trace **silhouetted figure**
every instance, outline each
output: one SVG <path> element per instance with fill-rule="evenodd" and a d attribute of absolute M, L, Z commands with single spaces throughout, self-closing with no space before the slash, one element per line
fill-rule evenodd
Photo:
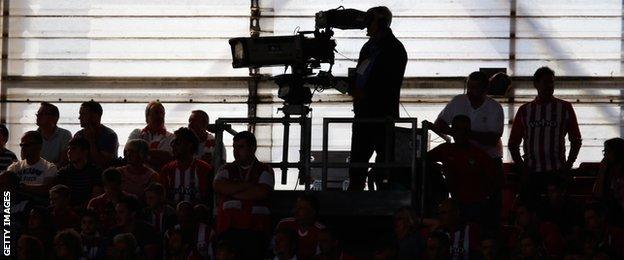
<path fill-rule="evenodd" d="M 6 143 L 8 142 L 9 138 L 9 132 L 5 124 L 0 124 L 0 172 L 2 172 L 6 170 L 8 166 L 17 161 L 18 161 L 16 154 L 6 148 Z"/>
<path fill-rule="evenodd" d="M 318 199 L 312 194 L 304 194 L 299 196 L 294 206 L 294 216 L 292 217 L 282 219 L 276 226 L 276 230 L 285 229 L 289 230 L 296 234 L 297 250 L 296 254 L 298 259 L 310 259 L 317 253 L 319 234 L 325 229 L 324 225 L 317 221 L 317 217 L 320 206 Z"/>
<path fill-rule="evenodd" d="M 392 14 L 386 6 L 373 7 L 367 11 L 372 20 L 367 28 L 367 34 L 371 39 L 362 47 L 358 61 L 355 85 L 350 91 L 353 98 L 353 110 L 356 119 L 365 118 L 399 118 L 399 108 L 400 90 L 407 61 L 407 55 L 405 49 L 399 40 L 395 37 L 390 28 Z M 394 138 L 392 134 L 392 127 L 382 123 L 373 124 L 369 123 L 354 123 L 352 127 L 351 162 L 368 162 L 374 151 L 377 153 L 376 162 L 384 162 L 387 155 L 392 158 Z M 367 168 L 351 168 L 349 190 L 364 190 Z M 386 145 L 389 145 L 390 154 L 386 154 Z M 375 174 L 381 174 L 384 170 L 377 170 Z"/>
<path fill-rule="evenodd" d="M 259 162 L 255 155 L 257 144 L 255 136 L 250 132 L 244 131 L 236 134 L 233 139 L 233 145 L 235 161 L 226 165 L 220 169 L 214 179 L 214 190 L 217 197 L 217 234 L 231 238 L 233 243 L 245 244 L 244 257 L 250 259 L 259 259 L 263 258 L 272 227 L 269 205 L 269 195 L 273 192 L 274 182 L 274 171 L 269 165 Z"/>
<path fill-rule="evenodd" d="M 38 127 L 37 131 L 41 133 L 43 141 L 41 157 L 50 162 L 55 164 L 58 167 L 64 166 L 67 162 L 67 153 L 68 143 L 72 137 L 71 131 L 58 127 L 57 125 L 60 115 L 58 107 L 48 102 L 42 102 L 36 116 L 36 123 Z"/>
<path fill-rule="evenodd" d="M 471 143 L 468 138 L 471 125 L 470 119 L 464 115 L 458 115 L 453 118 L 452 125 L 452 130 L 454 134 L 454 143 L 445 143 L 438 146 L 428 152 L 428 158 L 433 162 L 441 162 L 444 170 L 445 180 L 448 188 L 452 196 L 458 203 L 462 217 L 468 221 L 479 223 L 482 227 L 491 225 L 491 217 L 486 210 L 487 208 L 487 198 L 496 191 L 499 191 L 502 184 L 502 177 L 496 169 L 490 156 L 482 150 Z"/>
<path fill-rule="evenodd" d="M 615 224 L 621 227 L 624 225 L 624 155 L 624 139 L 620 138 L 613 138 L 604 142 L 604 147 L 603 151 L 604 157 L 601 163 L 600 168 L 594 187 L 594 196 L 603 201 L 608 206 L 611 219 L 618 220 Z"/>
<path fill-rule="evenodd" d="M 467 133 L 468 141 L 473 145 L 484 151 L 491 157 L 495 167 L 497 176 L 500 176 L 501 180 L 503 175 L 503 165 L 502 161 L 503 149 L 501 138 L 504 126 L 504 115 L 502 106 L 496 101 L 488 96 L 489 81 L 486 75 L 482 72 L 477 71 L 471 73 L 466 80 L 466 94 L 458 95 L 451 100 L 440 113 L 437 118 L 432 129 L 441 134 L 454 136 L 453 130 L 450 125 L 454 117 L 458 115 L 465 115 L 470 118 L 471 124 L 471 128 Z M 494 190 L 488 195 L 488 199 L 484 209 L 487 213 L 488 218 L 486 222 L 496 226 L 500 224 L 500 213 L 502 206 L 502 198 L 500 186 L 498 190 Z"/>
<path fill-rule="evenodd" d="M 77 206 L 84 208 L 86 204 L 94 195 L 94 187 L 102 187 L 102 172 L 100 168 L 91 161 L 89 156 L 90 146 L 89 142 L 84 138 L 79 137 L 75 138 L 72 138 L 69 142 L 67 151 L 69 163 L 58 171 L 58 183 L 65 185 L 70 188 L 71 194 L 72 206 Z"/>
<path fill-rule="evenodd" d="M 146 127 L 142 129 L 135 129 L 129 135 L 127 143 L 134 139 L 141 139 L 147 142 L 149 149 L 149 155 L 145 160 L 154 170 L 158 170 L 173 159 L 171 143 L 173 139 L 174 135 L 165 128 L 165 109 L 161 102 L 155 101 L 150 101 L 146 107 L 145 112 Z"/>
<path fill-rule="evenodd" d="M 524 188 L 521 194 L 522 199 L 533 203 L 539 200 L 539 196 L 545 192 L 547 183 L 560 179 L 568 180 L 569 172 L 578 155 L 581 145 L 581 136 L 572 103 L 553 97 L 555 78 L 554 71 L 547 67 L 537 69 L 533 77 L 533 84 L 538 93 L 537 97 L 532 101 L 521 106 L 516 114 L 510 136 L 508 146 L 513 160 L 522 170 Z M 571 148 L 567 160 L 565 157 L 565 138 L 566 134 L 570 142 Z M 524 156 L 520 154 L 519 145 L 523 141 Z"/>
<path fill-rule="evenodd" d="M 193 110 L 188 120 L 188 126 L 197 136 L 200 142 L 196 153 L 195 154 L 196 158 L 203 160 L 212 165 L 213 165 L 213 159 L 216 146 L 216 141 L 215 136 L 208 132 L 209 124 L 209 116 L 205 111 L 201 110 Z M 222 146 L 221 154 L 222 160 L 221 159 L 222 165 L 226 163 L 226 152 L 224 146 Z"/>
<path fill-rule="evenodd" d="M 81 104 L 79 117 L 80 125 L 83 129 L 75 133 L 74 137 L 82 137 L 88 140 L 90 144 L 90 152 L 91 160 L 103 169 L 104 169 L 111 165 L 118 155 L 118 136 L 113 130 L 101 124 L 101 118 L 103 114 L 102 106 L 97 102 L 93 101 L 89 101 Z"/>

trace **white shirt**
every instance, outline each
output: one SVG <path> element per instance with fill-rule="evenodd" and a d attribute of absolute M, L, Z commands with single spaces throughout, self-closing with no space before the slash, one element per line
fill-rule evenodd
<path fill-rule="evenodd" d="M 30 185 L 43 185 L 48 183 L 54 179 L 57 175 L 57 169 L 55 165 L 41 158 L 38 162 L 32 165 L 28 165 L 26 160 L 22 160 L 14 163 L 10 165 L 7 169 L 7 171 L 11 171 L 15 173 L 21 180 L 23 184 Z"/>
<path fill-rule="evenodd" d="M 465 115 L 469 117 L 471 121 L 471 130 L 477 132 L 489 132 L 498 133 L 502 135 L 504 126 L 504 113 L 502 107 L 498 102 L 491 98 L 486 96 L 485 100 L 481 106 L 475 109 L 472 106 L 467 95 L 463 94 L 454 97 L 439 114 L 438 118 L 450 125 L 454 117 L 458 115 Z M 472 144 L 480 148 L 493 158 L 502 158 L 503 152 L 503 147 L 500 138 L 495 146 L 490 146 L 479 143 L 474 140 L 470 140 Z"/>
<path fill-rule="evenodd" d="M 134 129 L 130 134 L 128 138 L 128 142 L 134 139 L 141 139 L 145 140 L 148 144 L 150 149 L 163 150 L 163 151 L 172 152 L 171 142 L 174 138 L 173 134 L 165 130 L 164 134 L 158 133 L 154 133 L 147 131 L 143 129 Z"/>

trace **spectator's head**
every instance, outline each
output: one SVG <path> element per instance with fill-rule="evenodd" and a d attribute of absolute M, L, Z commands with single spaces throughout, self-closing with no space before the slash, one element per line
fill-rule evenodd
<path fill-rule="evenodd" d="M 65 230 L 58 232 L 54 238 L 54 247 L 56 255 L 58 259 L 78 259 L 82 256 L 83 252 L 82 241 L 80 236 L 75 230 L 71 229 L 65 229 Z"/>
<path fill-rule="evenodd" d="M 81 226 L 80 224 L 82 234 L 90 235 L 94 235 L 97 232 L 98 228 L 98 224 L 99 218 L 96 212 L 91 210 L 88 210 L 83 213 L 81 220 Z"/>
<path fill-rule="evenodd" d="M 68 144 L 68 148 L 67 152 L 68 160 L 73 163 L 80 163 L 87 162 L 89 159 L 90 143 L 86 138 L 82 137 L 75 137 L 70 140 Z"/>
<path fill-rule="evenodd" d="M 145 190 L 145 195 L 146 203 L 148 207 L 155 208 L 160 206 L 164 203 L 165 197 L 165 190 L 163 186 L 159 183 L 154 182 L 149 185 Z"/>
<path fill-rule="evenodd" d="M 160 127 L 164 126 L 165 120 L 165 109 L 163 105 L 158 101 L 150 101 L 146 107 L 145 112 L 145 116 L 147 125 L 149 126 L 156 127 Z"/>
<path fill-rule="evenodd" d="M 485 73 L 479 71 L 475 71 L 468 76 L 466 80 L 466 93 L 468 97 L 471 101 L 483 101 L 488 92 L 489 81 Z"/>
<path fill-rule="evenodd" d="M 394 219 L 393 223 L 395 235 L 399 240 L 404 238 L 407 235 L 415 231 L 417 227 L 417 218 L 416 214 L 412 208 L 408 207 L 401 207 L 394 215 Z"/>
<path fill-rule="evenodd" d="M 66 209 L 70 207 L 71 197 L 71 192 L 70 188 L 64 185 L 60 184 L 54 186 L 49 190 L 50 206 L 51 206 L 56 209 Z"/>
<path fill-rule="evenodd" d="M 216 260 L 238 260 L 242 259 L 241 257 L 241 253 L 240 246 L 235 243 L 232 239 L 221 239 L 217 242 L 215 252 L 216 250 L 215 256 Z"/>
<path fill-rule="evenodd" d="M 607 164 L 611 165 L 624 163 L 624 139 L 620 138 L 613 138 L 604 142 L 604 146 L 603 151 L 604 159 Z"/>
<path fill-rule="evenodd" d="M 540 246 L 539 238 L 533 234 L 527 233 L 525 233 L 520 235 L 519 244 L 520 253 L 524 260 L 525 259 L 538 259 L 534 257 L 537 257 L 539 250 L 539 244 Z"/>
<path fill-rule="evenodd" d="M 202 110 L 196 110 L 192 111 L 188 121 L 189 122 L 188 127 L 196 133 L 204 132 L 207 131 L 209 123 L 209 117 L 207 113 Z"/>
<path fill-rule="evenodd" d="M 585 206 L 584 217 L 585 227 L 587 230 L 596 231 L 602 230 L 605 226 L 606 222 L 606 210 L 604 206 L 598 203 L 592 203 Z"/>
<path fill-rule="evenodd" d="M 433 231 L 429 236 L 426 242 L 426 254 L 429 259 L 450 259 L 450 239 L 448 234 L 444 232 L 440 231 Z"/>
<path fill-rule="evenodd" d="M 44 251 L 42 242 L 37 238 L 33 236 L 23 235 L 19 237 L 17 249 L 18 247 L 18 255 L 17 259 L 41 260 L 45 259 L 44 258 Z"/>
<path fill-rule="evenodd" d="M 93 101 L 89 101 L 81 104 L 79 112 L 79 116 L 80 126 L 84 128 L 92 128 L 97 127 L 100 125 L 103 112 L 102 106 L 97 102 Z"/>
<path fill-rule="evenodd" d="M 558 180 L 548 183 L 547 188 L 547 196 L 548 202 L 552 205 L 557 205 L 563 203 L 566 196 L 566 188 L 563 182 L 559 180 Z"/>
<path fill-rule="evenodd" d="M 5 124 L 0 124 L 0 148 L 5 148 L 5 146 L 8 141 L 9 137 L 9 133 L 8 129 Z"/>
<path fill-rule="evenodd" d="M 186 201 L 182 201 L 177 204 L 176 209 L 176 214 L 178 222 L 181 224 L 193 223 L 195 219 L 194 216 L 193 206 L 190 202 Z"/>
<path fill-rule="evenodd" d="M 38 127 L 45 128 L 51 128 L 57 125 L 60 116 L 58 107 L 50 103 L 46 102 L 42 102 L 38 111 L 36 115 L 36 123 Z"/>
<path fill-rule="evenodd" d="M 110 194 L 117 194 L 121 192 L 122 176 L 121 172 L 115 168 L 110 167 L 102 173 L 102 182 L 104 189 L 105 193 Z"/>
<path fill-rule="evenodd" d="M 438 211 L 439 219 L 443 227 L 453 227 L 458 224 L 460 220 L 459 215 L 459 208 L 455 200 L 450 198 L 441 202 L 438 207 Z"/>
<path fill-rule="evenodd" d="M 49 213 L 49 211 L 45 208 L 40 206 L 36 206 L 31 209 L 29 213 L 28 218 L 27 228 L 30 230 L 34 230 L 51 231 L 52 229 L 52 218 Z"/>
<path fill-rule="evenodd" d="M 518 226 L 523 227 L 527 227 L 531 226 L 535 222 L 537 218 L 535 210 L 532 205 L 528 204 L 518 204 L 515 211 L 516 215 L 516 221 Z"/>
<path fill-rule="evenodd" d="M 484 257 L 484 259 L 491 260 L 500 258 L 499 254 L 500 250 L 500 247 L 496 237 L 492 236 L 484 236 L 481 240 L 481 250 Z"/>
<path fill-rule="evenodd" d="M 322 255 L 330 255 L 338 252 L 340 246 L 338 238 L 336 236 L 330 228 L 326 228 L 326 229 L 321 230 L 318 236 L 318 246 L 319 250 Z"/>
<path fill-rule="evenodd" d="M 368 23 L 367 30 L 367 36 L 370 36 L 372 38 L 377 38 L 388 29 L 389 29 L 392 21 L 392 14 L 390 10 L 385 6 L 376 6 L 378 7 L 373 7 L 367 10 L 367 19 Z"/>
<path fill-rule="evenodd" d="M 21 158 L 33 163 L 39 161 L 43 142 L 43 137 L 39 132 L 35 131 L 27 131 L 23 136 L 20 143 L 21 151 Z"/>
<path fill-rule="evenodd" d="M 548 67 L 542 67 L 537 69 L 533 77 L 533 84 L 535 88 L 536 88 L 538 92 L 538 96 L 540 100 L 549 101 L 553 96 L 554 90 L 555 74 L 553 70 Z"/>
<path fill-rule="evenodd" d="M 207 205 L 203 204 L 199 203 L 201 204 L 196 204 L 193 208 L 193 212 L 194 216 L 197 221 L 205 224 L 210 225 L 212 224 L 211 217 L 211 213 L 210 209 Z"/>
<path fill-rule="evenodd" d="M 186 127 L 182 127 L 174 132 L 174 138 L 172 142 L 172 146 L 173 152 L 174 157 L 179 160 L 188 158 L 193 156 L 197 150 L 199 145 L 199 140 L 193 131 Z"/>
<path fill-rule="evenodd" d="M 124 233 L 116 235 L 113 239 L 113 249 L 114 259 L 136 259 L 137 257 L 136 253 L 138 244 L 136 239 L 132 233 Z"/>
<path fill-rule="evenodd" d="M 126 226 L 133 225 L 135 222 L 140 209 L 140 204 L 138 200 L 133 197 L 127 196 L 118 201 L 115 207 L 116 219 L 118 226 Z"/>
<path fill-rule="evenodd" d="M 460 144 L 464 144 L 468 143 L 468 135 L 470 131 L 471 127 L 471 121 L 469 117 L 465 115 L 458 115 L 453 118 L 452 122 L 452 126 L 454 142 Z"/>
<path fill-rule="evenodd" d="M 254 159 L 257 146 L 257 142 L 254 134 L 248 131 L 242 131 L 233 136 L 233 151 L 236 162 L 237 161 L 244 164 L 250 164 Z"/>
<path fill-rule="evenodd" d="M 140 139 L 133 139 L 128 142 L 124 148 L 124 156 L 128 164 L 134 166 L 141 166 L 147 161 L 149 154 L 149 147 L 148 143 L 144 140 Z"/>
<path fill-rule="evenodd" d="M 304 193 L 298 197 L 296 203 L 295 202 L 294 216 L 297 222 L 298 222 L 302 225 L 307 226 L 313 226 L 320 208 L 320 204 L 317 198 L 311 193 Z"/>
<path fill-rule="evenodd" d="M 295 255 L 297 251 L 298 239 L 297 235 L 292 229 L 281 228 L 276 231 L 275 238 L 275 242 L 274 253 L 278 259 L 291 259 Z"/>

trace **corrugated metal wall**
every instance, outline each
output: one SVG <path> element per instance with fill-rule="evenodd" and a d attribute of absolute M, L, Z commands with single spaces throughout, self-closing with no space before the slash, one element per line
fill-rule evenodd
<path fill-rule="evenodd" d="M 213 117 L 245 117 L 247 94 L 246 69 L 232 69 L 227 38 L 249 35 L 249 1 L 186 0 L 182 1 L 158 0 L 11 0 L 10 4 L 8 70 L 11 79 L 4 83 L 8 91 L 7 119 L 12 135 L 8 147 L 16 152 L 20 133 L 35 128 L 34 115 L 38 105 L 27 101 L 49 101 L 58 103 L 62 113 L 60 125 L 74 131 L 79 129 L 77 117 L 79 102 L 90 99 L 104 102 L 104 122 L 117 130 L 123 145 L 131 129 L 143 126 L 144 101 L 159 99 L 166 102 L 168 128 L 174 129 L 185 124 L 190 110 L 203 108 Z M 556 94 L 581 103 L 575 104 L 585 141 L 579 160 L 596 161 L 601 157 L 601 143 L 607 138 L 621 135 L 621 96 L 620 89 L 622 41 L 622 1 L 556 0 L 404 0 L 398 1 L 260 0 L 262 15 L 260 21 L 261 35 L 291 35 L 297 29 L 313 29 L 315 12 L 342 6 L 364 10 L 377 5 L 388 5 L 394 14 L 392 29 L 408 49 L 409 61 L 403 97 L 402 115 L 432 120 L 451 96 L 462 92 L 461 77 L 481 67 L 506 67 L 515 76 L 529 76 L 539 66 L 550 65 L 560 76 L 603 77 L 562 80 Z M 352 116 L 348 98 L 329 90 L 314 97 L 323 101 L 312 104 L 314 120 L 313 149 L 320 149 L 320 123 L 324 116 Z M 337 50 L 348 58 L 338 55 L 334 73 L 343 76 L 348 67 L 353 67 L 360 47 L 366 40 L 365 31 L 336 31 Z M 261 143 L 260 157 L 265 160 L 281 159 L 281 126 L 261 126 L 256 129 Z M 280 116 L 276 111 L 280 101 L 272 96 L 277 89 L 270 82 L 262 82 L 258 116 Z M 333 128 L 331 148 L 341 150 L 348 150 L 350 133 L 348 125 Z M 534 94 L 527 80 L 517 82 L 517 102 L 525 101 Z M 505 103 L 506 119 L 519 105 Z M 283 68 L 264 68 L 261 73 L 281 73 Z M 297 147 L 293 147 L 290 158 L 297 158 Z M 290 143 L 297 144 L 295 135 Z"/>

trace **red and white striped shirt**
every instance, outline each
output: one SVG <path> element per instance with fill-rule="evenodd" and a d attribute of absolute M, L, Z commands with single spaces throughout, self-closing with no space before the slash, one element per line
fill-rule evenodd
<path fill-rule="evenodd" d="M 565 154 L 565 136 L 568 135 L 569 142 L 580 142 L 581 136 L 576 116 L 571 103 L 553 97 L 550 102 L 541 102 L 537 99 L 523 105 L 519 109 L 514 120 L 509 140 L 508 146 L 512 149 L 517 148 L 523 140 L 524 159 L 526 164 L 531 171 L 538 172 L 556 171 L 561 169 L 566 161 Z"/>
<path fill-rule="evenodd" d="M 190 166 L 184 169 L 180 168 L 179 162 L 177 160 L 169 163 L 162 168 L 160 173 L 161 183 L 168 189 L 168 194 L 176 205 L 179 201 L 201 202 L 205 202 L 210 198 L 211 188 L 210 181 L 212 172 L 212 166 L 201 160 L 194 159 Z"/>

